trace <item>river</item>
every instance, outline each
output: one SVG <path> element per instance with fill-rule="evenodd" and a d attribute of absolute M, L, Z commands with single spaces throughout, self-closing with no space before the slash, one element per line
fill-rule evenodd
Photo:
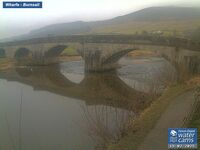
<path fill-rule="evenodd" d="M 119 61 L 121 67 L 115 71 L 106 73 L 96 74 L 84 74 L 84 61 L 74 61 L 62 63 L 58 65 L 50 67 L 20 67 L 0 74 L 0 149 L 5 150 L 83 150 L 103 149 L 106 142 L 116 142 L 122 136 L 122 132 L 125 128 L 128 121 L 137 117 L 152 101 L 155 96 L 152 92 L 153 90 L 158 95 L 164 87 L 161 77 L 165 67 L 171 65 L 162 58 L 152 57 L 148 58 L 142 58 L 138 59 L 124 58 Z"/>

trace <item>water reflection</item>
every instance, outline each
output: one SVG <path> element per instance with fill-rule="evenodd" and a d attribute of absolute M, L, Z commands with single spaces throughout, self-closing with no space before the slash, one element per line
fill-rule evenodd
<path fill-rule="evenodd" d="M 127 134 L 127 130 L 129 129 L 130 122 L 129 124 L 130 119 L 134 119 L 137 115 L 133 112 L 122 109 L 119 110 L 119 109 L 103 105 L 100 106 L 96 105 L 91 109 L 89 106 L 84 106 L 82 107 L 84 111 L 83 118 L 87 123 L 87 133 L 97 144 L 96 146 L 95 144 L 95 149 L 102 150 L 106 149 L 107 144 L 110 143 L 116 143 L 120 139 Z"/>
<path fill-rule="evenodd" d="M 146 93 L 140 92 L 131 87 L 126 84 L 119 78 L 115 72 L 104 74 L 88 74 L 76 76 L 82 79 L 80 83 L 76 83 L 66 78 L 66 76 L 60 72 L 59 66 L 55 66 L 53 67 L 40 67 L 42 68 L 37 67 L 27 68 L 28 67 L 22 68 L 16 68 L 16 75 L 10 76 L 4 75 L 5 78 L 9 80 L 14 80 L 32 86 L 36 90 L 42 90 L 49 91 L 52 93 L 58 94 L 63 96 L 70 97 L 83 100 L 85 101 L 87 105 L 107 105 L 115 107 L 129 109 L 128 107 L 135 107 L 134 111 L 137 112 L 145 106 L 145 102 L 147 102 L 148 96 Z M 70 75 L 75 76 L 72 72 Z"/>
<path fill-rule="evenodd" d="M 119 78 L 115 72 L 104 74 L 87 74 L 80 76 L 80 82 L 75 82 L 70 80 L 69 75 L 73 75 L 73 73 L 69 74 L 66 77 L 60 70 L 60 66 L 55 66 L 51 67 L 22 67 L 18 68 L 14 71 L 0 74 L 0 103 L 1 108 L 0 116 L 1 124 L 0 133 L 1 149 L 19 149 L 40 150 L 47 149 L 51 150 L 58 149 L 79 149 L 83 150 L 102 149 L 107 142 L 115 142 L 122 136 L 128 120 L 135 117 L 149 104 L 151 99 L 148 94 L 137 91 L 126 84 Z"/>

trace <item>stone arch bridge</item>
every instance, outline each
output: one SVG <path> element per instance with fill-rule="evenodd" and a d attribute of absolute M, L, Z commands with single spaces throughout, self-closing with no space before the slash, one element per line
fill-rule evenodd
<path fill-rule="evenodd" d="M 131 51 L 138 49 L 168 50 L 178 50 L 182 49 L 193 50 L 200 50 L 200 43 L 195 42 L 185 39 L 171 38 L 155 37 L 147 36 L 121 35 L 76 35 L 72 36 L 53 37 L 32 39 L 25 40 L 0 43 L 0 57 L 16 58 L 17 59 L 24 58 L 28 60 L 32 59 L 36 62 L 39 61 L 39 63 L 48 64 L 55 63 L 58 61 L 58 57 L 62 52 L 65 48 L 70 47 L 76 49 L 78 53 L 82 56 L 85 61 L 85 71 L 103 71 L 112 69 L 117 67 L 117 61 L 122 57 Z"/>

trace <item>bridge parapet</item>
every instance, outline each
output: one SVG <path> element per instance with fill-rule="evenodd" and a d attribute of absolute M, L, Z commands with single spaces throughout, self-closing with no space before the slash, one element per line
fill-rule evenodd
<path fill-rule="evenodd" d="M 64 43 L 68 42 L 77 43 L 112 43 L 131 44 L 139 44 L 156 45 L 171 46 L 176 47 L 174 46 L 191 50 L 195 50 L 199 51 L 200 49 L 200 42 L 193 41 L 189 39 L 172 37 L 152 36 L 131 35 L 130 35 L 72 35 L 68 36 L 63 36 L 51 37 L 37 38 L 24 40 L 8 42 L 0 43 L 0 47 L 8 46 L 25 45 L 35 44 L 48 43 Z"/>

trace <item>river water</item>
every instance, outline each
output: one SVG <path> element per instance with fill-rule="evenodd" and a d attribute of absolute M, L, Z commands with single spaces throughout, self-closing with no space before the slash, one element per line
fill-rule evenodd
<path fill-rule="evenodd" d="M 112 72 L 97 74 L 84 74 L 84 61 L 74 61 L 62 63 L 58 65 L 50 67 L 20 67 L 6 72 L 0 73 L 0 149 L 5 150 L 86 150 L 103 149 L 106 142 L 116 142 L 122 136 L 122 132 L 125 128 L 125 124 L 131 119 L 136 118 L 151 102 L 154 96 L 151 92 L 155 90 L 159 93 L 163 88 L 163 83 L 161 79 L 163 71 L 162 69 L 170 64 L 162 58 L 151 57 L 149 58 L 132 59 L 128 58 L 121 59 L 119 63 L 122 67 Z"/>

